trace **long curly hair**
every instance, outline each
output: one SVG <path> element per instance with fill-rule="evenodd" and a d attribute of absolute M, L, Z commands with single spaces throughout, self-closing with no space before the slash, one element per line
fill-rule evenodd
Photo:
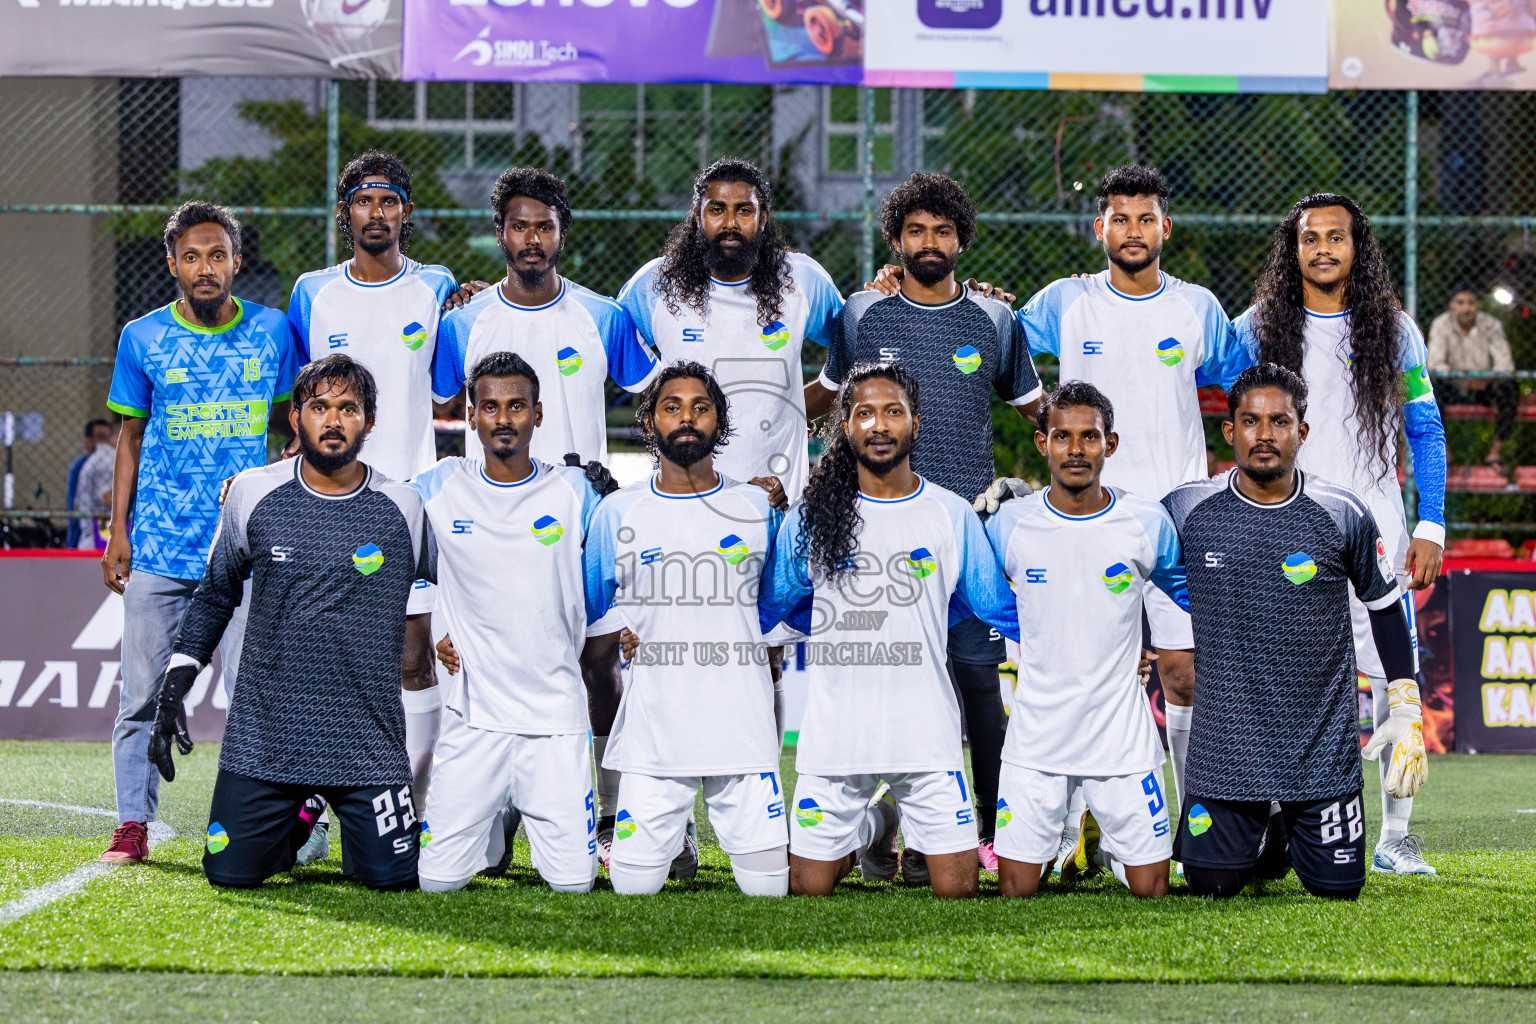
<path fill-rule="evenodd" d="M 1348 280 L 1344 283 L 1352 361 L 1351 388 L 1368 466 L 1385 474 L 1394 465 L 1404 397 L 1400 376 L 1400 305 L 1388 271 L 1385 255 L 1365 213 L 1353 199 L 1333 193 L 1319 193 L 1307 196 L 1294 205 L 1275 234 L 1272 250 L 1255 287 L 1253 326 L 1259 341 L 1258 362 L 1278 364 L 1300 375 L 1303 369 L 1305 312 L 1298 246 L 1299 220 L 1307 210 L 1340 206 L 1349 212 L 1355 257 Z"/>
<path fill-rule="evenodd" d="M 838 390 L 834 415 L 827 417 L 822 429 L 824 452 L 810 475 L 801 506 L 802 526 L 796 557 L 805 557 L 814 581 L 834 584 L 851 570 L 850 558 L 856 551 L 863 520 L 858 510 L 859 487 L 856 455 L 845 428 L 852 415 L 856 388 L 870 379 L 889 379 L 905 392 L 914 420 L 919 414 L 920 391 L 917 379 L 893 362 L 863 362 L 851 368 Z"/>
<path fill-rule="evenodd" d="M 712 275 L 705 259 L 710 249 L 699 218 L 709 185 L 717 182 L 750 184 L 766 214 L 772 207 L 772 189 L 765 175 L 752 163 L 726 156 L 699 173 L 692 186 L 692 207 L 687 218 L 674 227 L 665 243 L 656 280 L 661 297 L 673 316 L 685 305 L 705 317 Z M 782 320 L 783 296 L 794 288 L 787 256 L 789 249 L 771 217 L 759 228 L 760 249 L 747 286 L 755 299 L 759 322 L 764 325 Z"/>

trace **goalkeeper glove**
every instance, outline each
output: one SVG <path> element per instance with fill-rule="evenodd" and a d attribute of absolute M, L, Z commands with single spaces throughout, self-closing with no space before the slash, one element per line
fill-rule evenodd
<path fill-rule="evenodd" d="M 564 458 L 566 465 L 575 468 L 583 468 L 588 479 L 595 492 L 601 497 L 605 497 L 614 491 L 618 490 L 620 485 L 616 482 L 608 468 L 600 462 L 595 460 L 588 462 L 583 466 L 577 453 L 567 453 Z"/>
<path fill-rule="evenodd" d="M 973 501 L 973 509 L 983 517 L 996 513 L 1001 503 L 1012 498 L 1023 497 L 1032 493 L 1032 489 L 1026 481 L 1018 478 L 998 478 Z"/>
<path fill-rule="evenodd" d="M 1427 778 L 1427 763 L 1422 727 L 1421 701 L 1416 681 L 1404 678 L 1390 682 L 1388 689 L 1389 714 L 1386 720 L 1378 725 L 1361 754 L 1366 760 L 1377 760 L 1386 747 L 1391 747 L 1390 762 L 1384 785 L 1390 795 L 1400 799 L 1412 797 Z"/>
<path fill-rule="evenodd" d="M 182 664 L 168 668 L 162 681 L 150 734 L 148 757 L 166 781 L 174 781 L 175 768 L 171 752 L 172 741 L 183 755 L 191 754 L 194 746 L 188 731 L 184 701 L 194 684 L 199 673 L 199 666 Z"/>

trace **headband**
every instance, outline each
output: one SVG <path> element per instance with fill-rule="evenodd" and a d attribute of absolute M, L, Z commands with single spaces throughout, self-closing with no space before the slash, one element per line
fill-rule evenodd
<path fill-rule="evenodd" d="M 382 189 L 393 192 L 398 195 L 403 202 L 409 202 L 409 195 L 407 191 L 399 186 L 392 183 L 386 183 L 366 182 L 353 187 L 345 193 L 342 202 L 348 204 L 356 193 L 369 189 Z"/>

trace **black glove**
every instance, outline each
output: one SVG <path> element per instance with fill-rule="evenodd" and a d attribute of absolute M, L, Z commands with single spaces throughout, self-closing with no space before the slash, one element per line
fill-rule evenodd
<path fill-rule="evenodd" d="M 148 757 L 166 781 L 174 781 L 175 769 L 171 751 L 172 740 L 183 755 L 191 754 L 194 746 L 188 731 L 184 700 L 192 688 L 199 673 L 197 666 L 183 665 L 166 670 L 156 703 L 155 716 L 151 727 Z"/>
<path fill-rule="evenodd" d="M 595 492 L 601 497 L 605 497 L 621 487 L 614 479 L 608 468 L 599 461 L 594 460 L 585 464 L 585 473 Z M 566 466 L 583 468 L 578 453 L 567 453 L 564 457 Z"/>

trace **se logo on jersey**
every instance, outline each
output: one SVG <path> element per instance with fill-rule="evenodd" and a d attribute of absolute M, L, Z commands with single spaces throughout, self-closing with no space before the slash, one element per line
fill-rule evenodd
<path fill-rule="evenodd" d="M 1105 569 L 1101 577 L 1104 585 L 1111 593 L 1119 594 L 1128 589 L 1133 581 L 1133 576 L 1128 566 L 1121 562 L 1117 562 Z"/>
<path fill-rule="evenodd" d="M 417 351 L 423 346 L 427 338 L 427 330 L 419 323 L 413 321 L 404 327 L 401 334 L 401 340 L 410 351 Z"/>
<path fill-rule="evenodd" d="M 797 803 L 795 813 L 797 824 L 803 827 L 812 827 L 820 823 L 823 819 L 823 813 L 814 799 L 804 798 Z"/>
<path fill-rule="evenodd" d="M 570 346 L 557 351 L 557 367 L 562 376 L 571 376 L 581 369 L 583 362 L 578 351 Z"/>
<path fill-rule="evenodd" d="M 912 551 L 907 559 L 907 567 L 913 577 L 921 579 L 930 575 L 937 569 L 936 562 L 932 559 L 932 554 L 927 548 L 919 548 Z"/>
<path fill-rule="evenodd" d="M 729 565 L 737 565 L 747 558 L 750 552 L 746 543 L 738 535 L 730 534 L 720 540 L 717 546 L 717 551 Z"/>
<path fill-rule="evenodd" d="M 1295 585 L 1301 585 L 1311 580 L 1317 574 L 1317 567 L 1313 559 L 1304 552 L 1297 552 L 1286 558 L 1282 563 L 1282 570 L 1287 578 Z"/>
<path fill-rule="evenodd" d="M 1011 822 L 1012 816 L 1011 810 L 1008 806 L 1005 799 L 999 797 L 996 807 L 996 827 L 1000 829 L 1005 827 Z"/>
<path fill-rule="evenodd" d="M 764 326 L 760 333 L 760 340 L 770 350 L 776 351 L 783 348 L 790 339 L 790 331 L 782 322 L 775 320 Z"/>
<path fill-rule="evenodd" d="M 430 825 L 424 820 L 421 821 L 419 836 L 419 846 L 424 847 L 431 843 L 432 835 Z"/>
<path fill-rule="evenodd" d="M 615 818 L 615 832 L 616 840 L 621 841 L 634 835 L 637 829 L 637 823 L 626 809 L 621 809 Z"/>
<path fill-rule="evenodd" d="M 1188 815 L 1189 831 L 1192 836 L 1198 836 L 1209 830 L 1212 825 L 1212 820 L 1208 811 L 1201 804 L 1195 804 L 1189 811 Z"/>
<path fill-rule="evenodd" d="M 1157 357 L 1165 366 L 1174 366 L 1182 360 L 1184 352 L 1180 343 L 1176 338 L 1168 337 L 1157 343 Z"/>
<path fill-rule="evenodd" d="M 227 831 L 221 824 L 214 822 L 208 826 L 206 838 L 206 848 L 209 854 L 218 854 L 228 847 L 229 841 Z"/>
<path fill-rule="evenodd" d="M 960 348 L 953 355 L 953 360 L 957 368 L 963 374 L 969 375 L 980 368 L 982 360 L 979 351 L 972 346 L 967 345 Z"/>
<path fill-rule="evenodd" d="M 552 516 L 546 515 L 536 520 L 531 529 L 533 535 L 539 543 L 547 547 L 559 542 L 563 536 L 563 528 L 559 521 Z"/>
<path fill-rule="evenodd" d="M 377 545 L 370 543 L 357 548 L 352 557 L 353 563 L 358 572 L 365 576 L 371 575 L 384 565 L 384 555 Z"/>

